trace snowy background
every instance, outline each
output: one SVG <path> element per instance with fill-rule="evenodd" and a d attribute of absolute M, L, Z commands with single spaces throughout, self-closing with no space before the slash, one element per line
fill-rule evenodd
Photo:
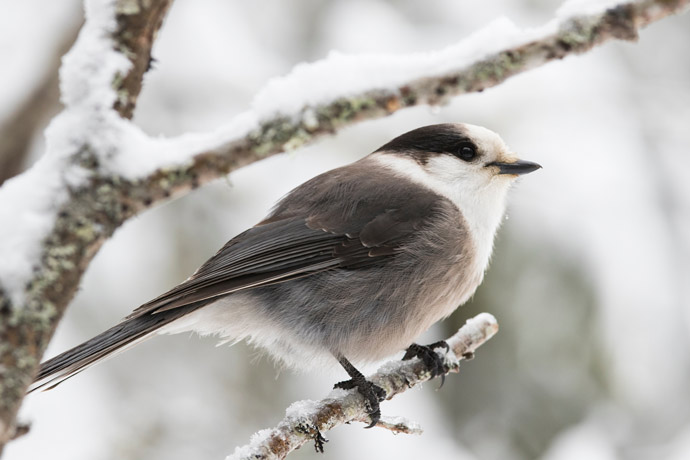
<path fill-rule="evenodd" d="M 541 163 L 545 169 L 524 178 L 513 191 L 506 221 L 500 231 L 491 269 L 474 299 L 420 340 L 427 343 L 450 335 L 468 317 L 485 310 L 497 316 L 502 330 L 438 392 L 436 381 L 381 405 L 385 415 L 402 415 L 420 422 L 426 433 L 410 437 L 355 425 L 340 427 L 327 434 L 326 458 L 306 446 L 289 458 L 613 459 L 690 459 L 690 181 L 686 178 L 690 167 L 690 14 L 661 21 L 642 32 L 639 43 L 610 43 L 583 56 L 566 59 L 523 74 L 489 91 L 458 98 L 446 107 L 409 109 L 388 118 L 356 125 L 313 146 L 255 164 L 183 198 L 150 211 L 124 225 L 95 258 L 46 355 L 53 355 L 110 327 L 137 306 L 185 278 L 229 238 L 259 220 L 277 198 L 315 174 L 360 158 L 402 132 L 427 124 L 461 120 L 495 129 L 521 157 Z M 522 27 L 538 27 L 553 18 L 560 2 L 553 0 L 470 2 L 454 0 L 413 1 L 335 0 L 176 0 L 154 49 L 155 69 L 147 75 L 134 121 L 148 133 L 169 135 L 212 130 L 248 108 L 254 95 L 273 77 L 286 74 L 296 63 L 321 59 L 331 51 L 399 54 L 444 48 L 503 15 Z M 259 429 L 275 425 L 293 400 L 323 397 L 345 373 L 301 375 L 279 370 L 245 345 L 216 348 L 214 339 L 177 336 L 159 338 L 78 376 L 52 391 L 29 395 L 20 416 L 33 424 L 29 435 L 7 446 L 5 459 L 222 459 Z M 56 52 L 82 21 L 80 2 L 29 0 L 5 5 L 0 20 L 0 126 L 8 122 L 55 68 Z M 26 167 L 42 154 L 45 123 L 58 104 L 38 114 Z"/>

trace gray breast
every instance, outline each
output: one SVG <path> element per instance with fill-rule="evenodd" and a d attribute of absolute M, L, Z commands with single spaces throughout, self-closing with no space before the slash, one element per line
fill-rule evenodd
<path fill-rule="evenodd" d="M 355 361 L 373 361 L 394 353 L 406 347 L 422 332 L 435 322 L 449 314 L 473 293 L 481 278 L 481 274 L 468 273 L 472 264 L 473 245 L 461 215 L 455 206 L 443 197 L 436 197 L 433 214 L 404 243 L 397 253 L 372 266 L 358 269 L 336 269 L 287 282 L 258 288 L 251 291 L 266 318 L 292 332 L 295 341 L 304 346 L 326 349 L 335 354 L 340 353 Z"/>

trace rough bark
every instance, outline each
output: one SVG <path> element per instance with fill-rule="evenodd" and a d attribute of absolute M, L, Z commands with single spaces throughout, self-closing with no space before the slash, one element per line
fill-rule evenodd
<path fill-rule="evenodd" d="M 0 452 L 6 443 L 16 435 L 15 418 L 28 386 L 32 380 L 44 351 L 66 306 L 75 294 L 81 276 L 102 243 L 127 216 L 127 198 L 115 193 L 108 184 L 117 178 L 94 179 L 87 188 L 72 191 L 70 200 L 59 213 L 53 229 L 45 240 L 43 255 L 39 266 L 34 268 L 35 277 L 26 284 L 25 305 L 14 305 L 0 286 L 0 392 Z M 120 93 L 126 92 L 127 97 L 117 101 L 115 109 L 123 116 L 130 116 L 140 90 L 142 78 L 148 64 L 156 28 L 160 26 L 170 4 L 170 0 L 118 0 L 117 7 L 118 32 L 112 37 L 114 47 L 127 55 L 133 65 L 128 74 L 113 76 L 113 86 Z M 83 152 L 75 152 L 75 157 L 82 156 Z"/>
<path fill-rule="evenodd" d="M 124 118 L 132 118 L 137 99 L 143 84 L 143 76 L 150 68 L 153 61 L 151 53 L 153 44 L 161 27 L 166 14 L 172 4 L 172 0 L 145 1 L 141 0 L 120 0 L 117 5 L 116 18 L 118 26 L 114 37 L 118 50 L 124 54 L 133 65 L 128 74 L 117 76 L 113 86 L 119 95 L 114 107 Z"/>

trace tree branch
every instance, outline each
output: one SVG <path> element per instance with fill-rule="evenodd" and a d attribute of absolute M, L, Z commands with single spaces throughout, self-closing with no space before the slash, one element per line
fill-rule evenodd
<path fill-rule="evenodd" d="M 255 434 L 249 444 L 238 448 L 227 460 L 273 460 L 284 459 L 288 454 L 313 439 L 318 450 L 322 445 L 322 433 L 342 424 L 358 421 L 369 424 L 369 417 L 366 411 L 363 399 L 356 390 L 333 390 L 328 396 L 320 401 L 300 401 L 293 404 L 286 410 L 286 416 L 275 428 L 263 430 Z M 498 332 L 498 324 L 493 316 L 487 313 L 482 313 L 471 319 L 451 337 L 446 340 L 450 348 L 447 352 L 436 350 L 444 360 L 450 372 L 459 372 L 460 360 L 473 356 L 475 350 Z M 388 363 L 367 379 L 384 388 L 388 400 L 420 383 L 430 379 L 431 372 L 419 358 L 408 361 L 397 360 Z M 384 418 L 375 426 L 403 433 L 418 433 L 422 431 L 416 425 L 400 418 Z"/>
<path fill-rule="evenodd" d="M 172 0 L 145 1 L 132 0 L 128 1 L 118 1 L 116 8 L 116 14 L 117 28 L 113 36 L 117 49 L 129 59 L 132 65 L 129 71 L 122 75 L 117 75 L 113 85 L 118 96 L 113 108 L 122 116 L 129 119 L 133 116 L 136 101 L 142 87 L 144 73 L 150 69 L 152 60 L 151 52 L 154 41 L 166 15 L 172 3 Z"/>
<path fill-rule="evenodd" d="M 171 0 L 103 0 L 99 10 L 95 1 L 88 2 L 87 21 L 74 48 L 65 58 L 62 71 L 62 99 L 66 107 L 47 130 L 48 150 L 44 158 L 28 171 L 5 183 L 0 190 L 0 221 L 14 224 L 0 226 L 0 391 L 0 445 L 12 437 L 16 413 L 54 328 L 75 292 L 83 272 L 104 241 L 127 219 L 159 202 L 186 192 L 265 156 L 299 147 L 356 122 L 386 116 L 404 108 L 424 104 L 443 104 L 455 95 L 484 90 L 524 71 L 571 54 L 580 54 L 610 39 L 635 40 L 639 28 L 685 8 L 690 0 L 632 0 L 605 11 L 569 18 L 526 33 L 509 26 L 484 32 L 493 39 L 474 38 L 439 52 L 422 55 L 370 59 L 336 56 L 310 66 L 299 66 L 292 75 L 269 85 L 256 99 L 254 108 L 214 134 L 163 140 L 149 138 L 129 122 L 150 56 L 150 48 Z M 342 85 L 343 65 L 356 76 Z M 286 103 L 278 96 L 292 95 L 297 98 Z M 499 45 L 495 36 L 504 38 Z"/>
<path fill-rule="evenodd" d="M 5 205 L 8 216 L 3 216 L 2 222 L 14 221 L 17 225 L 11 230 L 20 236 L 22 232 L 36 232 L 26 223 L 52 207 L 57 218 L 52 221 L 52 228 L 38 237 L 43 247 L 38 260 L 32 260 L 31 254 L 18 254 L 20 258 L 28 255 L 33 274 L 21 283 L 22 294 L 12 296 L 6 291 L 12 283 L 7 271 L 0 275 L 0 393 L 0 454 L 6 443 L 16 435 L 15 418 L 28 385 L 32 380 L 42 355 L 64 309 L 75 293 L 84 270 L 104 239 L 103 234 L 112 234 L 112 218 L 104 218 L 98 180 L 93 180 L 80 189 L 71 189 L 69 182 L 62 182 L 53 190 L 40 180 L 47 174 L 35 174 L 42 167 L 37 165 L 23 175 L 31 179 L 32 173 L 40 178 L 32 185 L 44 188 L 38 203 L 27 202 L 23 196 L 24 188 L 19 180 L 14 182 L 14 195 L 10 186 L 1 188 L 0 206 Z M 112 5 L 118 28 L 107 35 L 108 42 L 121 53 L 126 53 L 131 63 L 130 67 L 105 76 L 105 89 L 127 94 L 126 101 L 123 105 L 119 98 L 113 106 L 124 116 L 130 115 L 141 87 L 141 80 L 145 70 L 140 63 L 143 59 L 148 64 L 153 38 L 170 4 L 169 0 L 119 0 Z M 86 153 L 92 147 L 86 143 L 77 143 L 64 157 L 58 166 L 66 174 L 72 164 L 88 161 Z M 89 33 L 100 34 L 111 32 L 100 24 L 89 24 L 88 17 L 80 37 L 72 50 L 79 50 L 79 40 L 86 41 Z M 12 259 L 9 251 L 21 251 L 22 246 L 13 246 L 17 238 L 8 237 L 2 250 L 3 256 Z M 15 215 L 14 208 L 7 204 L 18 198 L 29 206 L 23 216 Z M 63 75 L 63 102 L 67 106 L 62 116 L 80 103 L 65 97 L 64 91 L 67 78 Z M 89 206 L 91 210 L 81 210 L 71 219 L 70 210 L 84 205 Z M 104 232 L 89 231 L 102 223 L 111 229 Z M 87 91 L 98 94 L 98 81 L 93 81 Z M 62 204 L 56 203 L 54 193 L 67 197 Z M 16 267 L 8 265 L 10 275 Z M 95 54 L 102 50 L 89 50 Z M 80 100 L 82 106 L 89 103 Z"/>

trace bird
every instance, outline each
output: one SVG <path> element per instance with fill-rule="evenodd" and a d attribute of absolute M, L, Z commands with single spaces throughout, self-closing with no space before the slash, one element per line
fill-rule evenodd
<path fill-rule="evenodd" d="M 451 314 L 474 294 L 488 267 L 495 236 L 505 214 L 507 193 L 516 178 L 541 168 L 540 164 L 519 159 L 496 133 L 483 127 L 465 123 L 444 123 L 420 127 L 395 138 L 362 159 L 311 178 L 284 196 L 261 222 L 233 238 L 183 282 L 141 306 L 112 328 L 41 364 L 31 390 L 48 389 L 94 365 L 156 335 L 193 331 L 233 343 L 244 340 L 264 350 L 287 367 L 301 369 L 340 364 L 351 378 L 335 385 L 339 389 L 357 389 L 363 396 L 373 427 L 381 416 L 379 404 L 386 396 L 384 389 L 367 380 L 354 364 L 372 363 L 405 350 L 403 359 L 422 358 L 436 374 L 445 375 L 435 349 L 448 344 L 418 345 L 413 341 L 433 324 Z"/>

